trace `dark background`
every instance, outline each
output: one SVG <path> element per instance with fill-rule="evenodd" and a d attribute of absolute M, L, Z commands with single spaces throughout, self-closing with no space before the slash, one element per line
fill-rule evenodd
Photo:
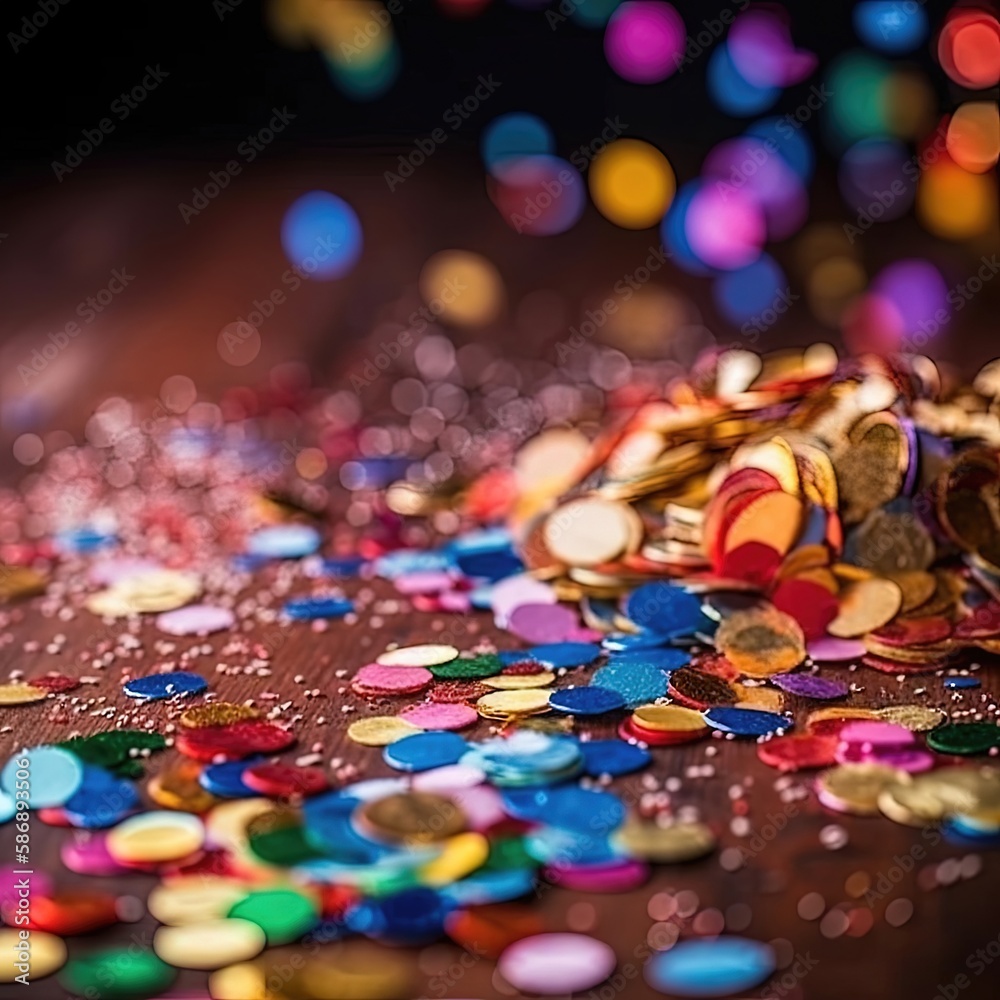
<path fill-rule="evenodd" d="M 0 14 L 4 101 L 0 250 L 0 464 L 19 433 L 62 429 L 76 436 L 95 405 L 108 395 L 155 396 L 167 375 L 188 374 L 207 398 L 234 384 L 259 382 L 276 363 L 302 359 L 320 383 L 332 380 L 380 323 L 404 318 L 421 304 L 415 283 L 424 260 L 441 249 L 462 248 L 482 254 L 498 265 L 507 288 L 509 311 L 495 326 L 477 334 L 515 352 L 544 355 L 617 280 L 635 270 L 659 242 L 659 231 L 626 232 L 603 219 L 591 205 L 571 232 L 543 239 L 517 235 L 488 200 L 478 142 L 485 124 L 507 111 L 536 112 L 554 128 L 563 158 L 600 134 L 606 117 L 622 117 L 629 137 L 646 139 L 665 151 L 681 184 L 695 176 L 712 144 L 741 133 L 750 122 L 722 114 L 710 104 L 705 81 L 707 54 L 659 85 L 637 86 L 617 78 L 603 57 L 602 32 L 565 20 L 553 30 L 543 11 L 518 9 L 498 0 L 476 18 L 447 17 L 433 0 L 405 0 L 392 25 L 402 57 L 402 75 L 380 99 L 358 102 L 337 90 L 317 50 L 287 48 L 270 32 L 264 4 L 250 0 L 218 10 L 210 0 L 165 4 L 68 0 L 34 38 L 14 52 L 10 37 L 39 3 L 17 0 Z M 278 285 L 287 265 L 279 241 L 281 218 L 293 199 L 315 187 L 335 192 L 355 207 L 364 229 L 365 249 L 356 270 L 337 282 L 309 283 L 262 333 L 261 355 L 243 369 L 220 364 L 217 334 Z M 923 230 L 911 213 L 875 227 L 859 242 L 858 253 L 868 274 L 903 256 L 927 256 L 952 284 L 973 275 L 984 248 L 946 243 Z M 851 24 L 851 4 L 786 3 L 796 44 L 819 54 L 819 68 L 803 83 L 787 89 L 769 115 L 797 109 L 837 54 L 860 46 Z M 10 374 L 74 314 L 77 305 L 124 266 L 137 280 L 41 380 L 26 387 Z M 956 362 L 969 376 L 992 355 L 1000 283 L 990 284 L 935 343 L 936 357 Z M 492 73 L 502 86 L 402 187 L 389 194 L 384 175 L 422 137 L 441 125 L 443 113 Z M 184 222 L 177 210 L 267 121 L 275 108 L 286 107 L 297 117 L 199 217 Z M 796 276 L 797 237 L 769 246 L 800 299 L 758 342 L 757 350 L 824 340 L 839 344 L 839 329 L 821 324 L 808 309 Z M 73 172 L 58 179 L 52 165 L 104 117 L 119 94 L 142 81 L 147 66 L 160 66 L 169 76 Z M 810 224 L 855 221 L 837 193 L 836 158 L 822 145 L 820 114 L 806 124 L 819 161 L 810 189 Z M 536 290 L 555 290 L 565 303 L 562 331 L 547 340 L 511 324 L 518 301 Z M 709 283 L 668 265 L 654 280 L 691 300 L 720 343 L 739 335 L 714 309 Z M 942 115 L 963 99 L 932 58 L 933 37 L 911 60 L 933 81 Z M 736 2 L 681 3 L 689 37 Z M 932 26 L 939 25 L 949 5 L 933 0 L 926 5 Z"/>
<path fill-rule="evenodd" d="M 441 113 L 483 73 L 493 72 L 505 83 L 489 115 L 525 109 L 543 116 L 569 146 L 591 139 L 600 114 L 629 109 L 636 133 L 664 146 L 670 155 L 703 155 L 709 145 L 742 130 L 746 123 L 715 111 L 706 94 L 703 64 L 654 86 L 634 86 L 619 79 L 603 60 L 602 31 L 583 27 L 570 18 L 552 29 L 543 12 L 520 9 L 496 0 L 478 17 L 445 17 L 435 0 L 406 0 L 392 25 L 404 57 L 399 81 L 380 99 L 358 103 L 335 89 L 316 50 L 289 50 L 276 41 L 266 25 L 267 5 L 256 0 L 224 0 L 232 9 L 221 18 L 210 0 L 162 4 L 69 0 L 37 37 L 14 53 L 5 37 L 3 62 L 9 75 L 4 151 L 4 169 L 23 179 L 45 174 L 54 155 L 106 113 L 107 106 L 126 85 L 141 78 L 146 63 L 161 63 L 171 80 L 103 145 L 102 156 L 143 153 L 159 161 L 202 156 L 243 136 L 269 115 L 273 105 L 288 104 L 302 115 L 294 137 L 283 140 L 282 147 L 393 149 L 440 124 Z M 792 0 L 781 5 L 789 12 L 796 44 L 819 54 L 821 67 L 839 52 L 860 45 L 851 25 L 851 4 Z M 736 2 L 701 0 L 678 5 L 690 35 Z M 6 5 L 0 23 L 5 35 L 36 9 L 38 0 L 17 0 Z M 949 84 L 926 45 L 906 61 L 923 66 L 945 99 Z M 796 107 L 819 77 L 816 73 L 804 83 L 787 89 L 773 114 Z M 924 6 L 932 24 L 938 25 L 951 4 L 930 0 Z M 457 135 L 455 146 L 476 150 L 478 129 Z"/>

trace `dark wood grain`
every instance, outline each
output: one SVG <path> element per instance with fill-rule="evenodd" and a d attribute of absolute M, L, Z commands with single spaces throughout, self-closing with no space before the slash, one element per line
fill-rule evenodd
<path fill-rule="evenodd" d="M 915 873 L 925 865 L 968 853 L 942 844 L 932 848 L 921 832 L 879 818 L 858 819 L 825 812 L 811 794 L 794 804 L 783 803 L 775 789 L 779 774 L 758 762 L 753 744 L 713 739 L 689 747 L 654 749 L 654 766 L 645 774 L 615 783 L 628 800 L 637 800 L 645 780 L 679 777 L 683 786 L 670 797 L 674 810 L 693 805 L 720 833 L 722 844 L 760 848 L 743 869 L 732 874 L 721 869 L 717 855 L 695 864 L 659 867 L 648 886 L 624 895 L 594 896 L 541 886 L 535 903 L 552 929 L 563 929 L 593 913 L 592 932 L 613 944 L 620 962 L 620 997 L 657 997 L 641 980 L 641 967 L 649 949 L 645 939 L 654 922 L 647 914 L 648 900 L 658 891 L 695 891 L 700 909 L 744 903 L 752 907 L 752 920 L 745 933 L 760 940 L 787 939 L 806 974 L 792 986 L 778 975 L 765 995 L 835 998 L 852 995 L 891 998 L 934 997 L 937 984 L 951 984 L 962 972 L 971 977 L 962 997 L 995 997 L 1000 964 L 973 978 L 966 964 L 970 956 L 1000 935 L 1000 858 L 988 853 L 979 877 L 928 892 L 915 887 Z M 214 650 L 195 661 L 219 697 L 236 701 L 274 693 L 293 704 L 281 717 L 297 719 L 298 746 L 283 756 L 289 760 L 317 745 L 328 763 L 349 762 L 361 777 L 391 773 L 376 750 L 351 745 L 344 735 L 349 720 L 407 704 L 407 698 L 368 705 L 347 690 L 344 678 L 390 642 L 426 641 L 444 628 L 473 640 L 481 633 L 510 648 L 510 636 L 496 633 L 485 614 L 453 619 L 411 612 L 379 616 L 382 624 L 372 626 L 370 605 L 356 624 L 335 623 L 324 633 L 313 632 L 307 624 L 258 626 L 248 633 L 274 648 L 272 677 L 213 673 L 223 641 L 215 636 L 206 643 Z M 29 676 L 50 668 L 74 675 L 101 676 L 98 684 L 39 705 L 0 710 L 0 756 L 6 758 L 25 742 L 34 743 L 103 730 L 109 724 L 78 701 L 97 698 L 140 723 L 151 719 L 162 732 L 177 712 L 158 703 L 138 709 L 119 691 L 122 669 L 152 667 L 155 630 L 149 619 L 142 624 L 143 660 L 96 671 L 79 657 L 82 649 L 93 649 L 99 622 L 83 610 L 70 623 L 43 617 L 34 606 L 21 606 L 1 634 L 13 637 L 0 654 L 5 671 L 21 670 Z M 846 900 L 844 880 L 858 870 L 894 880 L 891 891 L 873 905 L 874 928 L 862 938 L 824 939 L 817 924 L 798 918 L 795 905 L 806 892 L 820 892 L 831 906 Z M 444 945 L 412 956 L 426 985 L 420 995 L 488 998 L 510 996 L 494 987 L 490 960 L 462 963 L 459 949 Z M 903 683 L 863 668 L 851 676 L 862 689 L 851 696 L 850 704 L 871 705 L 917 700 L 946 708 L 950 703 L 938 677 L 911 678 Z M 33 864 L 55 876 L 59 885 L 94 884 L 142 898 L 156 881 L 144 875 L 95 881 L 63 870 L 57 848 L 67 832 L 33 824 Z M 113 942 L 147 941 L 156 924 L 149 919 L 70 943 L 73 955 Z M 727 827 L 733 813 L 729 789 L 742 786 L 755 838 L 736 838 Z M 885 905 L 905 896 L 917 905 L 913 919 L 898 930 L 884 922 Z M 832 822 L 849 832 L 848 846 L 833 852 L 820 845 L 819 831 Z M 24 652 L 26 640 L 46 642 L 60 632 L 69 638 L 62 655 Z M 35 983 L 31 996 L 53 998 L 63 994 L 51 980 Z M 2 857 L 12 856 L 12 827 L 1 830 Z M 997 689 L 998 669 L 990 665 L 983 672 L 986 690 Z M 196 973 L 183 973 L 179 984 L 194 987 L 205 979 Z M 151 761 L 151 773 L 176 752 L 170 750 Z M 491 730 L 482 722 L 469 737 L 484 737 Z M 608 727 L 587 725 L 580 729 L 603 735 Z M 376 593 L 391 598 L 390 588 L 377 581 Z M 690 930 L 690 920 L 673 919 L 683 933 Z M 612 985 L 592 994 L 610 998 Z M 910 872 L 897 870 L 915 860 Z M 178 640 L 180 650 L 195 643 Z"/>

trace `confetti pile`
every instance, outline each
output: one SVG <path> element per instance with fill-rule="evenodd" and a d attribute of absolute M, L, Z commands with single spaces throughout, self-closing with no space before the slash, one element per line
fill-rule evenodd
<path fill-rule="evenodd" d="M 99 878 L 142 872 L 158 880 L 143 902 L 36 871 L 26 919 L 19 910 L 17 861 L 0 881 L 2 979 L 55 975 L 73 996 L 158 997 L 184 968 L 208 971 L 212 998 L 417 996 L 420 977 L 403 950 L 448 939 L 489 960 L 509 988 L 539 994 L 586 991 L 607 981 L 619 961 L 604 941 L 547 925 L 531 901 L 546 887 L 596 893 L 638 891 L 656 867 L 714 856 L 730 872 L 745 862 L 734 817 L 685 804 L 677 750 L 703 740 L 706 762 L 684 776 L 708 781 L 733 740 L 750 741 L 786 791 L 822 810 L 935 829 L 956 849 L 1000 846 L 1000 726 L 982 666 L 1000 651 L 1000 421 L 990 368 L 969 388 L 949 388 L 927 360 L 839 359 L 826 347 L 762 358 L 740 350 L 712 351 L 661 393 L 583 427 L 543 426 L 505 459 L 432 486 L 400 455 L 344 461 L 352 489 L 320 491 L 299 465 L 273 464 L 266 409 L 204 431 L 161 416 L 144 447 L 142 488 L 108 481 L 121 440 L 64 449 L 4 501 L 2 643 L 26 620 L 90 635 L 76 648 L 61 631 L 20 651 L 37 669 L 13 673 L 0 689 L 6 725 L 22 744 L 0 772 L 0 815 L 17 828 L 62 827 L 61 862 L 70 872 Z M 642 971 L 650 987 L 674 996 L 720 996 L 761 986 L 781 965 L 776 949 L 705 920 L 703 929 L 652 951 Z M 327 684 L 296 676 L 301 696 L 283 702 L 270 688 L 296 635 L 310 636 Z M 148 949 L 102 949 L 78 937 L 147 913 L 159 923 Z M 296 401 L 310 449 L 335 448 L 328 396 L 303 391 Z M 327 739 L 296 745 L 304 729 L 358 744 L 357 765 L 329 756 Z M 396 621 L 413 608 L 426 642 L 398 642 Z M 327 650 L 368 648 L 368 662 L 331 662 Z M 32 932 L 26 969 L 15 960 L 19 926 Z M 293 975 L 273 984 L 289 948 L 298 949 Z M 825 847 L 843 846 L 845 827 L 824 827 Z M 829 935 L 845 932 L 849 915 L 834 908 Z M 59 740 L 33 744 L 31 730 L 43 728 Z M 507 431 L 483 431 L 485 451 Z"/>

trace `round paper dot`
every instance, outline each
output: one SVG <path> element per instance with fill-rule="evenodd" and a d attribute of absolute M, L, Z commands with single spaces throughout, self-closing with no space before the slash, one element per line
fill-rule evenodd
<path fill-rule="evenodd" d="M 505 981 L 523 993 L 546 995 L 564 995 L 590 989 L 605 981 L 615 969 L 616 959 L 613 950 L 603 942 L 582 934 L 560 933 L 548 933 L 524 938 L 510 946 L 501 954 L 496 968 Z"/>

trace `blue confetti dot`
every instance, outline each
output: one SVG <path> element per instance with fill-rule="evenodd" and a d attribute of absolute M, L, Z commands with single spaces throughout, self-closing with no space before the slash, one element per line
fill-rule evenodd
<path fill-rule="evenodd" d="M 706 626 L 708 620 L 702 610 L 700 598 L 679 586 L 662 582 L 644 584 L 631 593 L 625 602 L 625 612 L 630 620 L 642 628 L 665 634 L 681 633 L 689 635 Z"/>
<path fill-rule="evenodd" d="M 337 791 L 307 798 L 302 807 L 305 838 L 310 845 L 326 854 L 332 861 L 351 866 L 375 864 L 395 853 L 392 848 L 369 840 L 360 835 L 354 827 L 352 818 L 359 804 L 358 800 Z"/>
<path fill-rule="evenodd" d="M 547 665 L 552 669 L 582 667 L 590 664 L 601 655 L 601 647 L 595 643 L 573 642 L 559 642 L 532 646 L 527 651 L 527 657 L 531 659 Z"/>
<path fill-rule="evenodd" d="M 619 797 L 612 792 L 569 785 L 562 785 L 550 788 L 534 789 L 508 789 L 503 792 L 504 807 L 508 814 L 520 819 L 543 823 L 548 826 L 580 833 L 609 834 L 619 827 L 625 819 L 626 809 Z"/>
<path fill-rule="evenodd" d="M 248 555 L 269 559 L 298 559 L 313 553 L 320 547 L 321 537 L 314 528 L 304 525 L 287 524 L 269 527 L 259 530 L 250 536 L 247 543 Z"/>
<path fill-rule="evenodd" d="M 486 579 L 491 582 L 496 582 L 510 576 L 522 572 L 524 568 L 523 561 L 511 550 L 506 548 L 500 550 L 468 553 L 457 555 L 456 559 L 458 567 L 466 577 Z"/>
<path fill-rule="evenodd" d="M 59 747 L 43 745 L 16 753 L 7 763 L 0 774 L 0 786 L 12 795 L 19 791 L 18 782 L 29 782 L 27 804 L 32 809 L 62 806 L 77 791 L 83 780 L 83 765 L 75 755 Z M 26 760 L 26 766 L 21 765 Z"/>
<path fill-rule="evenodd" d="M 645 967 L 644 975 L 648 984 L 659 992 L 682 997 L 719 997 L 749 990 L 763 982 L 774 972 L 776 965 L 774 952 L 768 945 L 743 938 L 724 936 L 714 939 L 699 939 L 682 941 L 668 951 L 654 954 Z"/>
<path fill-rule="evenodd" d="M 63 805 L 65 816 L 74 827 L 88 829 L 103 829 L 114 825 L 140 806 L 139 796 L 132 781 L 121 778 L 102 768 L 91 765 L 84 765 L 82 782 L 79 788 Z"/>
<path fill-rule="evenodd" d="M 198 694 L 206 690 L 208 686 L 204 678 L 196 674 L 183 671 L 170 672 L 172 673 L 156 674 L 133 679 L 123 684 L 123 691 L 128 697 L 144 700 L 160 700 L 178 696 L 188 696 Z"/>
<path fill-rule="evenodd" d="M 552 709 L 564 713 L 582 716 L 595 716 L 625 708 L 625 700 L 621 693 L 615 690 L 598 686 L 582 686 L 553 691 L 549 699 L 549 704 Z"/>
<path fill-rule="evenodd" d="M 704 714 L 705 721 L 711 727 L 719 731 L 739 736 L 757 737 L 792 728 L 793 724 L 791 719 L 778 713 L 735 707 L 724 706 L 709 708 Z"/>
<path fill-rule="evenodd" d="M 481 870 L 470 876 L 441 889 L 441 896 L 454 907 L 465 907 L 514 900 L 536 891 L 534 867 L 498 870 Z"/>
<path fill-rule="evenodd" d="M 589 832 L 582 833 L 549 826 L 545 826 L 529 832 L 524 839 L 524 847 L 531 857 L 542 863 L 569 864 L 573 865 L 604 864 L 620 859 L 608 838 L 597 833 Z"/>
<path fill-rule="evenodd" d="M 978 678 L 970 676 L 955 676 L 951 677 L 946 677 L 943 682 L 945 687 L 949 689 L 973 689 L 981 687 L 981 682 Z"/>
<path fill-rule="evenodd" d="M 235 798 L 254 797 L 259 794 L 244 784 L 241 776 L 261 758 L 256 759 L 225 762 L 208 766 L 200 774 L 198 780 L 200 785 L 211 794 L 221 798 Z"/>
<path fill-rule="evenodd" d="M 397 944 L 414 945 L 426 944 L 444 937 L 444 921 L 451 908 L 441 894 L 430 888 L 419 887 L 407 889 L 376 899 L 364 899 L 347 913 L 346 920 L 349 929 L 372 938 Z"/>
<path fill-rule="evenodd" d="M 408 736 L 385 747 L 383 755 L 386 763 L 398 770 L 410 772 L 422 771 L 457 763 L 469 748 L 467 742 L 460 736 L 452 732 L 432 731 Z"/>
<path fill-rule="evenodd" d="M 95 528 L 83 526 L 58 532 L 55 537 L 57 547 L 63 552 L 88 553 L 116 544 L 118 539 L 114 534 L 103 532 Z"/>
<path fill-rule="evenodd" d="M 594 778 L 605 774 L 614 777 L 631 773 L 643 769 L 651 763 L 652 757 L 648 750 L 622 740 L 613 739 L 609 740 L 595 740 L 580 742 L 581 750 L 584 756 L 584 772 Z"/>
<path fill-rule="evenodd" d="M 666 695 L 667 687 L 667 675 L 656 666 L 645 663 L 629 663 L 621 664 L 609 663 L 594 673 L 592 683 L 596 686 L 608 688 L 618 692 L 624 698 L 626 706 L 631 708 L 654 701 Z"/>
<path fill-rule="evenodd" d="M 341 618 L 353 611 L 354 607 L 351 601 L 345 598 L 332 597 L 315 597 L 299 598 L 288 601 L 284 607 L 284 613 L 289 617 L 296 620 L 309 620 L 325 618 Z"/>
<path fill-rule="evenodd" d="M 669 672 L 680 669 L 690 664 L 691 660 L 691 655 L 689 651 L 673 647 L 663 647 L 647 650 L 634 650 L 622 653 L 614 653 L 608 662 L 616 665 L 643 664 L 654 666 L 662 671 Z"/>
<path fill-rule="evenodd" d="M 454 561 L 450 554 L 442 550 L 398 550 L 379 557 L 373 565 L 377 576 L 392 580 L 409 573 L 447 571 L 454 568 Z"/>
<path fill-rule="evenodd" d="M 667 637 L 659 633 L 648 631 L 638 633 L 607 636 L 602 641 L 603 648 L 611 652 L 626 652 L 664 647 L 669 641 Z"/>
<path fill-rule="evenodd" d="M 361 556 L 346 556 L 324 559 L 322 565 L 322 569 L 325 574 L 336 577 L 351 577 L 356 576 L 367 561 Z"/>

